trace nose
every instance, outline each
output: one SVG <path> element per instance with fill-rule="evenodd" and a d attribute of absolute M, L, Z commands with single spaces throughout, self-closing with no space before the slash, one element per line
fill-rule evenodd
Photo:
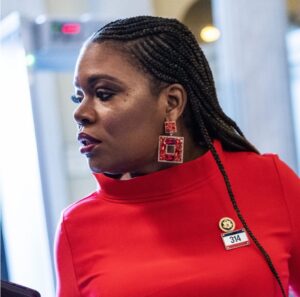
<path fill-rule="evenodd" d="M 84 98 L 79 105 L 75 110 L 73 116 L 79 127 L 81 129 L 86 126 L 94 122 L 96 118 L 96 113 L 94 108 L 91 102 L 86 98 Z"/>

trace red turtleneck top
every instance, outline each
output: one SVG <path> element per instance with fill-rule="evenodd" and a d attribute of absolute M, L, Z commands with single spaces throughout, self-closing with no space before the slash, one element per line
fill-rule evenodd
<path fill-rule="evenodd" d="M 229 250 L 225 250 L 218 224 L 221 218 L 228 217 L 233 219 L 237 230 L 243 227 L 234 210 L 228 195 L 223 178 L 210 152 L 197 159 L 158 172 L 124 181 L 112 179 L 102 174 L 95 175 L 100 187 L 96 192 L 72 205 L 64 211 L 58 230 L 56 244 L 57 296 L 62 297 L 212 297 L 226 296 L 237 297 L 277 297 L 282 296 L 278 285 L 261 253 L 251 239 L 249 245 Z M 247 152 L 229 152 L 223 151 L 220 144 L 216 143 L 217 150 L 220 155 L 231 182 L 233 191 L 242 214 L 251 230 L 269 254 L 287 293 L 289 284 L 300 295 L 300 183 L 298 177 L 282 162 L 274 155 L 259 155 Z"/>

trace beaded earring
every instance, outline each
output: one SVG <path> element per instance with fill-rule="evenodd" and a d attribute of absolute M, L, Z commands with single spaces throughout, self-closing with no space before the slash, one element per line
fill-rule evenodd
<path fill-rule="evenodd" d="M 158 162 L 178 163 L 182 163 L 183 161 L 184 139 L 184 137 L 174 136 L 172 135 L 177 132 L 177 128 L 176 123 L 175 121 L 165 121 L 164 126 L 165 134 L 170 134 L 168 135 L 160 135 L 159 137 L 158 154 Z"/>

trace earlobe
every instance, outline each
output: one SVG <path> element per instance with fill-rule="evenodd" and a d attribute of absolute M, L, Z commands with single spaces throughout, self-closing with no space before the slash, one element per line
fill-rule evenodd
<path fill-rule="evenodd" d="M 168 86 L 165 90 L 165 94 L 167 97 L 167 106 L 166 115 L 168 119 L 168 120 L 175 121 L 180 117 L 184 110 L 186 105 L 187 99 L 187 95 L 186 91 L 182 85 L 175 83 L 177 84 L 172 84 Z"/>

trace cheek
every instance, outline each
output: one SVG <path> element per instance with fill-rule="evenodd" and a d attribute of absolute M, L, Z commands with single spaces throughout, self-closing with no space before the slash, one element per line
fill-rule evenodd
<path fill-rule="evenodd" d="M 111 112 L 104 116 L 103 117 L 102 121 L 105 131 L 112 137 L 117 137 L 116 140 L 120 137 L 124 136 L 125 137 L 132 133 L 136 124 L 139 120 L 136 114 L 128 112 L 127 113 L 121 112 Z"/>
<path fill-rule="evenodd" d="M 116 142 L 120 145 L 128 147 L 130 149 L 138 149 L 137 145 L 141 147 L 149 146 L 149 148 L 156 145 L 158 141 L 158 137 L 161 132 L 163 125 L 163 117 L 159 116 L 159 112 L 154 108 L 149 108 L 149 104 L 145 105 L 140 104 L 129 109 L 118 112 L 113 112 L 109 114 L 103 119 L 103 124 L 107 133 L 112 137 L 112 141 Z"/>

